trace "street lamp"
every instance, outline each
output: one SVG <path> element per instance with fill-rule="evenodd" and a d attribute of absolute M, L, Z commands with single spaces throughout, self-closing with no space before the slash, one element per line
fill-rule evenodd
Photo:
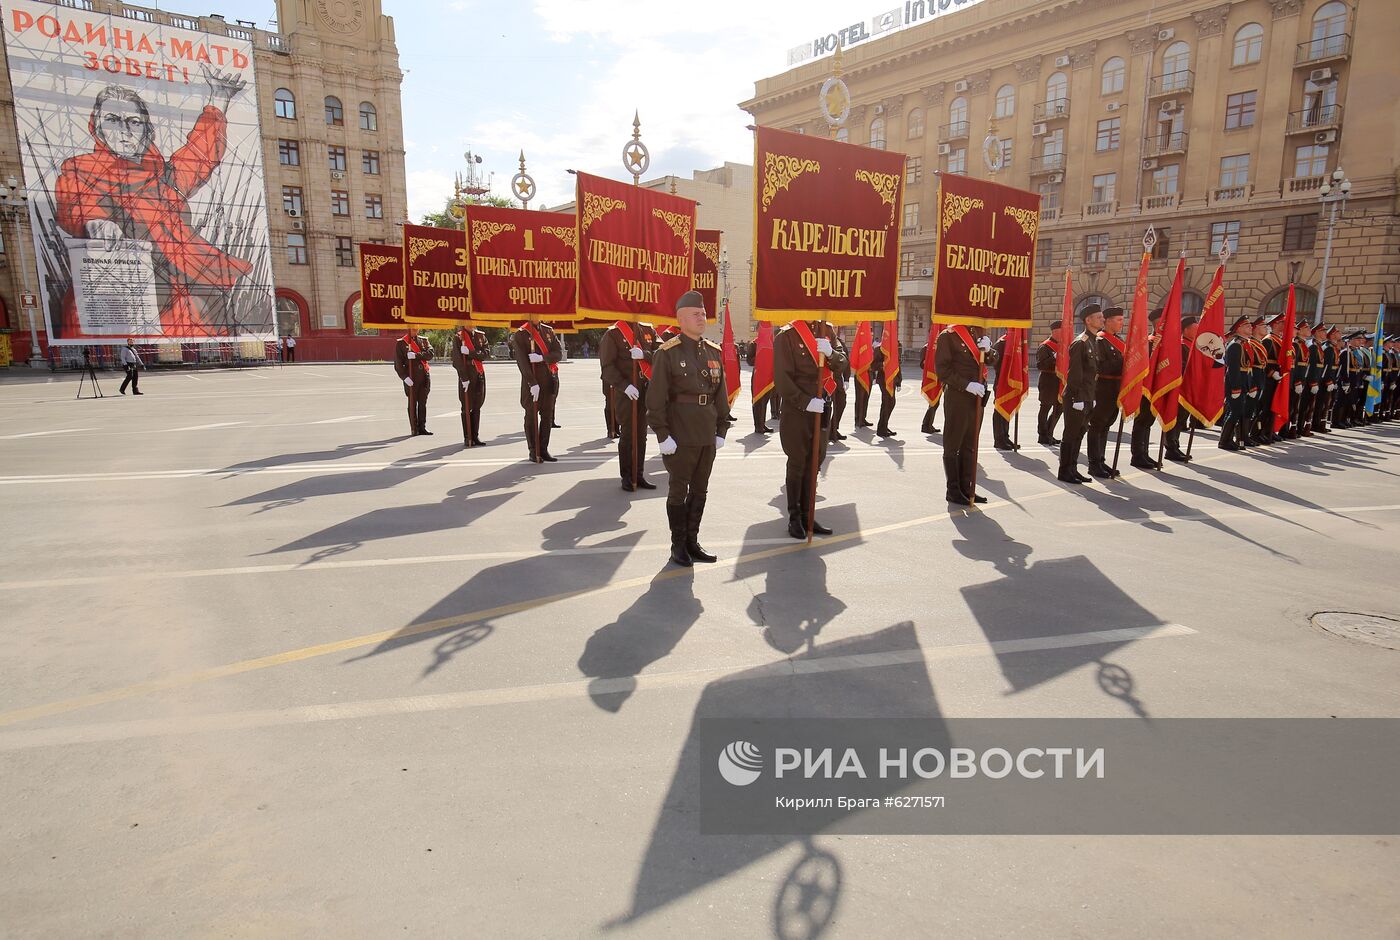
<path fill-rule="evenodd" d="M 1351 190 L 1352 184 L 1339 166 L 1329 177 L 1324 177 L 1320 190 L 1320 201 L 1325 205 L 1330 205 L 1327 240 L 1314 320 L 1314 325 L 1319 325 L 1323 323 L 1325 297 L 1335 225 L 1338 217 L 1339 206 L 1343 208 Z"/>
<path fill-rule="evenodd" d="M 19 229 L 19 220 L 28 215 L 28 193 L 15 176 L 11 175 L 0 188 L 0 218 L 14 223 L 14 241 L 20 254 L 20 280 L 23 294 L 29 296 L 27 264 L 24 248 L 24 238 Z M 30 354 L 28 365 L 33 368 L 43 368 L 48 365 L 41 355 L 35 318 L 36 306 L 25 306 L 28 315 L 30 338 Z"/>

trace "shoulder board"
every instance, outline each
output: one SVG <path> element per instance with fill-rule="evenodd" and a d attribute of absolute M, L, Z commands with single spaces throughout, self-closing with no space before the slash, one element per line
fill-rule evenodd
<path fill-rule="evenodd" d="M 649 329 L 655 332 L 655 327 L 652 323 L 645 321 L 637 321 L 638 326 L 644 329 Z"/>
<path fill-rule="evenodd" d="M 665 342 L 660 347 L 661 350 L 667 350 L 678 346 L 680 342 L 680 337 L 674 337 Z"/>
<path fill-rule="evenodd" d="M 781 333 L 789 331 L 792 329 L 792 324 L 788 323 L 778 328 L 777 333 Z"/>
<path fill-rule="evenodd" d="M 722 347 L 718 344 L 708 339 L 702 337 L 702 344 L 710 348 L 722 351 Z"/>

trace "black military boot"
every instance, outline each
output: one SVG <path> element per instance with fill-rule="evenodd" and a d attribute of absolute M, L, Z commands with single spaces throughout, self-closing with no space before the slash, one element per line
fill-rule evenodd
<path fill-rule="evenodd" d="M 671 549 L 670 560 L 681 567 L 692 567 L 692 562 L 686 547 L 687 505 L 683 503 L 672 503 L 668 501 L 666 507 L 671 537 Z"/>
<path fill-rule="evenodd" d="M 698 541 L 698 534 L 706 500 L 705 496 L 692 496 L 686 503 L 686 531 L 685 552 L 693 562 L 712 563 L 717 561 L 717 557 L 705 551 Z"/>
<path fill-rule="evenodd" d="M 794 539 L 805 540 L 807 537 L 807 531 L 805 523 L 805 518 L 800 509 L 790 511 L 789 516 L 788 534 Z"/>

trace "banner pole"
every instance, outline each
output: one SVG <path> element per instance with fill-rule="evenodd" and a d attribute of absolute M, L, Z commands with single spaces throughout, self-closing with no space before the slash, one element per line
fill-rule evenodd
<path fill-rule="evenodd" d="M 1019 449 L 1019 406 L 1013 417 L 1013 443 Z"/>
<path fill-rule="evenodd" d="M 1121 440 L 1123 427 L 1125 418 L 1125 414 L 1120 410 L 1120 420 L 1117 428 L 1116 435 L 1115 450 L 1112 464 L 1112 468 L 1116 473 L 1121 449 Z"/>
<path fill-rule="evenodd" d="M 1160 435 L 1159 440 L 1159 447 L 1157 461 L 1159 468 L 1163 465 L 1165 440 L 1165 430 L 1163 430 Z"/>
<path fill-rule="evenodd" d="M 814 414 L 812 445 L 812 457 L 809 471 L 812 481 L 808 488 L 807 527 L 807 545 L 812 544 L 814 536 L 813 528 L 815 520 L 815 502 L 817 486 L 817 475 L 819 467 L 821 423 L 824 412 Z M 825 357 L 818 353 L 818 394 L 822 392 Z"/>
<path fill-rule="evenodd" d="M 975 508 L 976 484 L 978 473 L 978 454 L 983 416 L 985 408 L 983 396 L 977 396 L 977 413 L 976 428 L 973 439 L 973 462 L 971 487 L 968 499 L 968 508 Z"/>
<path fill-rule="evenodd" d="M 632 419 L 633 426 L 631 443 L 633 448 L 632 468 L 634 472 L 633 484 L 635 489 L 640 489 L 640 455 L 639 414 L 638 398 L 631 401 Z M 634 388 L 638 388 L 639 373 L 638 360 L 632 359 L 632 384 Z"/>

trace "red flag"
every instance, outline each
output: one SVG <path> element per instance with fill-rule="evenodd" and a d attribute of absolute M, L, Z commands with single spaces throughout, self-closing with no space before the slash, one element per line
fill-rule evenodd
<path fill-rule="evenodd" d="M 887 393 L 893 395 L 900 371 L 899 345 L 897 335 L 897 319 L 885 322 L 882 334 L 882 352 L 884 368 L 884 386 Z"/>
<path fill-rule="evenodd" d="M 1125 418 L 1135 417 L 1140 408 L 1150 368 L 1150 355 L 1148 337 L 1148 277 L 1150 253 L 1146 250 L 1142 254 L 1124 354 L 1124 364 L 1117 404 Z"/>
<path fill-rule="evenodd" d="M 1180 396 L 1180 406 L 1185 409 L 1205 427 L 1214 427 L 1223 415 L 1225 396 L 1225 371 L 1218 363 L 1224 352 L 1225 310 L 1223 295 L 1223 281 L 1224 263 L 1217 268 L 1207 296 L 1196 339 L 1184 364 L 1184 373 Z"/>
<path fill-rule="evenodd" d="M 1071 277 L 1071 271 L 1067 267 L 1065 275 L 1065 284 L 1062 319 L 1059 340 L 1060 348 L 1057 352 L 1055 369 L 1059 382 L 1059 399 L 1062 404 L 1067 384 L 1070 360 L 1068 355 L 1069 347 L 1075 335 Z"/>
<path fill-rule="evenodd" d="M 1281 374 L 1276 387 L 1272 404 L 1273 418 L 1273 431 L 1277 434 L 1289 423 L 1290 397 L 1293 380 L 1291 375 L 1294 364 L 1294 337 L 1296 325 L 1295 286 L 1290 282 L 1285 313 L 1285 322 L 1284 331 L 1279 341 L 1278 370 Z"/>
<path fill-rule="evenodd" d="M 1152 410 L 1165 432 L 1175 427 L 1179 414 L 1179 399 L 1182 380 L 1181 345 L 1181 307 L 1185 260 L 1183 256 L 1179 262 L 1158 329 L 1159 341 L 1152 357 L 1149 396 Z"/>
<path fill-rule="evenodd" d="M 924 360 L 922 364 L 923 372 L 921 387 L 922 392 L 929 406 L 936 406 L 941 397 L 942 388 L 935 369 L 935 356 L 937 339 L 943 329 L 943 325 L 939 323 L 931 323 L 927 343 L 927 347 Z"/>
<path fill-rule="evenodd" d="M 725 304 L 722 340 L 722 358 L 725 377 L 728 404 L 732 406 L 742 387 L 738 354 L 733 331 L 728 301 Z"/>
<path fill-rule="evenodd" d="M 1025 339 L 1026 329 L 1010 328 L 1007 332 L 1004 353 L 996 376 L 994 406 L 1001 415 L 1009 420 L 1023 402 L 1028 382 L 1028 353 Z"/>
<path fill-rule="evenodd" d="M 868 392 L 871 388 L 869 372 L 874 360 L 873 342 L 871 325 L 869 321 L 862 321 L 858 326 L 854 341 L 851 349 L 850 360 L 856 382 Z"/>
<path fill-rule="evenodd" d="M 771 323 L 765 321 L 759 323 L 753 370 L 751 378 L 751 400 L 756 403 L 761 400 L 773 389 L 774 378 L 773 328 Z"/>

